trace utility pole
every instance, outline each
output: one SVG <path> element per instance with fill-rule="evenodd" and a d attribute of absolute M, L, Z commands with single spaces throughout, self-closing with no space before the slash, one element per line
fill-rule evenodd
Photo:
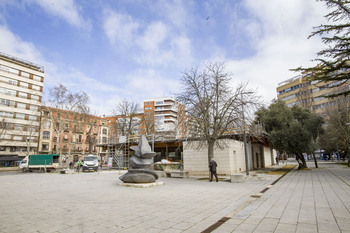
<path fill-rule="evenodd" d="M 245 122 L 245 117 L 243 105 L 243 98 L 241 95 L 242 103 L 242 110 L 243 126 L 243 135 L 244 139 L 243 137 L 244 145 L 245 157 L 246 171 L 246 175 L 249 175 L 249 166 L 248 162 L 249 162 L 248 158 L 247 145 L 246 135 Z"/>

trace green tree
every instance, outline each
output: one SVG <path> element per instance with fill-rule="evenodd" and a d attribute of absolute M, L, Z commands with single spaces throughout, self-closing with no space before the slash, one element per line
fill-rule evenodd
<path fill-rule="evenodd" d="M 350 1 L 346 0 L 320 0 L 325 2 L 326 6 L 333 10 L 328 14 L 325 17 L 329 23 L 315 27 L 309 38 L 317 35 L 321 36 L 326 48 L 318 52 L 315 60 L 318 64 L 316 66 L 307 68 L 301 67 L 293 70 L 296 71 L 301 71 L 307 74 L 311 74 L 310 79 L 312 80 L 330 82 L 332 83 L 331 87 L 339 87 L 346 83 L 350 78 L 350 74 L 349 70 L 350 66 L 350 15 Z M 347 95 L 350 93 L 350 89 L 348 88 L 340 92 L 336 92 L 328 97 L 333 97 L 341 95 Z"/>
<path fill-rule="evenodd" d="M 289 154 L 295 154 L 296 158 L 299 162 L 299 168 L 307 167 L 303 154 L 304 153 L 312 153 L 315 149 L 315 141 L 317 137 L 322 131 L 323 120 L 321 116 L 311 112 L 307 109 L 304 109 L 296 105 L 291 108 L 288 108 L 284 101 L 277 100 L 267 108 L 264 107 L 256 112 L 256 120 L 262 123 L 268 135 L 269 140 L 274 148 L 280 153 L 285 152 Z"/>
<path fill-rule="evenodd" d="M 344 161 L 345 157 L 350 153 L 349 149 L 350 143 L 350 96 L 343 97 L 339 97 L 335 99 L 333 104 L 327 108 L 326 115 L 327 123 L 325 129 L 325 134 L 319 138 L 319 143 L 326 152 L 330 153 L 336 151 L 341 152 L 341 157 L 342 155 Z M 348 163 L 350 166 L 350 159 Z"/>

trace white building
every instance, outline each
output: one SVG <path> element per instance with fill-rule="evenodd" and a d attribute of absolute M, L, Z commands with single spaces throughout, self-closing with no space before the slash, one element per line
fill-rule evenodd
<path fill-rule="evenodd" d="M 160 98 L 155 98 L 144 101 L 144 110 L 145 118 L 151 119 L 153 123 L 154 131 L 157 134 L 161 134 L 165 135 L 165 134 L 170 132 L 175 133 L 175 137 L 181 137 L 183 133 L 183 126 L 185 119 L 185 106 L 172 97 L 162 97 Z"/>
<path fill-rule="evenodd" d="M 214 160 L 218 163 L 217 171 L 218 175 L 224 175 L 228 176 L 233 173 L 238 173 L 246 171 L 244 144 L 242 141 L 230 139 L 225 142 L 226 146 L 222 149 L 215 147 L 214 150 Z M 208 152 L 207 148 L 198 149 L 198 145 L 195 141 L 191 146 L 188 142 L 183 142 L 183 155 L 184 171 L 188 171 L 190 175 L 208 175 L 209 170 L 208 165 Z M 268 146 L 257 142 L 255 143 L 247 143 L 248 155 L 248 170 L 252 170 L 269 166 L 274 164 L 274 158 L 276 157 L 277 153 Z"/>
<path fill-rule="evenodd" d="M 16 156 L 26 156 L 27 154 L 37 152 L 39 132 L 40 116 L 40 112 L 39 107 L 41 106 L 43 86 L 44 76 L 44 71 L 43 67 L 24 60 L 0 53 L 0 121 L 3 122 L 0 137 L 0 160 L 14 161 Z"/>

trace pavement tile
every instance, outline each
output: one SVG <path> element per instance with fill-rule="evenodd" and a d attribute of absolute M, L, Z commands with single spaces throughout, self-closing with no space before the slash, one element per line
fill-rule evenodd
<path fill-rule="evenodd" d="M 280 219 L 270 218 L 264 218 L 255 229 L 254 232 L 274 232 L 275 229 L 278 224 L 279 220 Z"/>
<path fill-rule="evenodd" d="M 276 228 L 275 231 L 276 232 L 282 232 L 280 233 L 287 232 L 285 233 L 290 232 L 295 232 L 296 230 L 297 224 L 293 224 L 279 223 Z"/>
<path fill-rule="evenodd" d="M 296 233 L 303 233 L 318 232 L 317 225 L 308 224 L 302 223 L 298 223 L 297 226 Z"/>
<path fill-rule="evenodd" d="M 15 232 L 58 232 L 193 232 L 201 232 L 224 217 L 229 216 L 229 220 L 216 229 L 215 232 L 334 232 L 347 232 L 350 228 L 350 170 L 333 163 L 320 161 L 318 170 L 314 168 L 312 163 L 307 162 L 311 170 L 297 171 L 293 170 L 272 186 L 259 198 L 251 200 L 251 195 L 256 194 L 271 184 L 278 176 L 266 176 L 266 180 L 258 180 L 251 177 L 244 182 L 238 184 L 226 182 L 213 183 L 201 181 L 194 178 L 186 179 L 164 178 L 159 179 L 166 185 L 145 189 L 117 186 L 119 173 L 113 171 L 105 171 L 98 173 L 86 173 L 61 175 L 57 174 L 30 174 L 0 175 L 1 190 L 0 199 L 6 201 L 0 203 L 0 232 L 10 233 Z M 21 219 L 21 224 L 13 222 L 14 219 Z"/>

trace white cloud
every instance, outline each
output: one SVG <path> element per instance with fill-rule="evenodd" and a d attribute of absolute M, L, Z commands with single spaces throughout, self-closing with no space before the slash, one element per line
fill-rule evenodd
<path fill-rule="evenodd" d="M 179 87 L 179 83 L 175 80 L 175 81 L 170 77 L 165 77 L 160 74 L 157 70 L 151 69 L 147 69 L 143 70 L 139 70 L 127 77 L 129 81 L 127 85 L 129 94 L 129 96 L 139 101 L 142 101 L 154 97 L 168 96 L 177 91 Z"/>
<path fill-rule="evenodd" d="M 157 21 L 158 22 L 154 22 L 149 25 L 148 25 L 143 34 L 143 35 L 139 36 L 139 37 L 136 42 L 140 49 L 147 51 L 157 51 L 161 48 L 160 47 L 168 37 L 168 29 L 166 25 L 164 23 Z"/>
<path fill-rule="evenodd" d="M 104 19 L 103 28 L 111 44 L 118 44 L 118 45 L 122 44 L 123 46 L 130 47 L 132 44 L 134 40 L 135 33 L 136 33 L 139 27 L 139 25 L 130 15 L 117 13 L 110 10 L 105 10 L 104 13 Z"/>
<path fill-rule="evenodd" d="M 234 75 L 234 81 L 239 82 L 249 82 L 249 87 L 254 88 L 258 88 L 258 94 L 262 96 L 265 103 L 269 104 L 271 100 L 277 97 L 276 89 L 279 83 L 298 74 L 289 70 L 301 66 L 308 66 L 312 65 L 312 60 L 323 45 L 319 37 L 307 39 L 312 30 L 312 27 L 321 24 L 323 16 L 326 14 L 326 9 L 323 4 L 301 0 L 287 1 L 270 1 L 267 5 L 266 1 L 246 0 L 245 5 L 248 11 L 253 17 L 248 19 L 244 19 L 247 26 L 246 31 L 256 52 L 254 55 L 240 60 L 234 60 L 226 57 L 227 67 Z"/>
<path fill-rule="evenodd" d="M 29 3 L 35 3 L 42 7 L 47 13 L 57 17 L 61 18 L 66 21 L 66 23 L 70 24 L 70 25 L 82 28 L 90 28 L 90 24 L 86 21 L 83 18 L 80 14 L 80 10 L 79 6 L 75 4 L 74 0 L 58 0 L 60 1 L 54 0 L 25 0 Z"/>
<path fill-rule="evenodd" d="M 0 51 L 7 54 L 36 63 L 42 65 L 44 61 L 40 52 L 35 46 L 35 45 L 29 42 L 22 41 L 22 39 L 14 34 L 7 28 L 4 26 L 0 25 Z"/>

